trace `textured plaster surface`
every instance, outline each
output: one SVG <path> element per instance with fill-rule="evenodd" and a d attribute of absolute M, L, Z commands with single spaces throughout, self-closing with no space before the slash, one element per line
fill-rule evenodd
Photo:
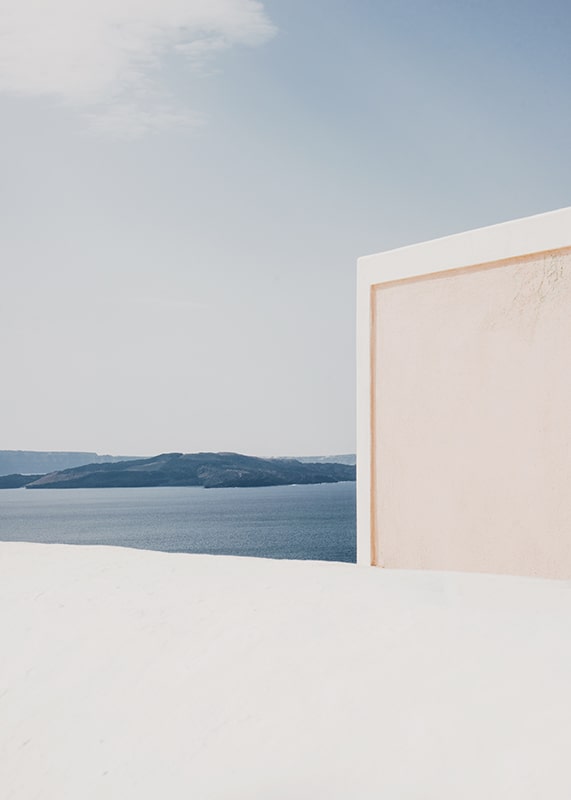
<path fill-rule="evenodd" d="M 570 586 L 562 582 L 500 576 L 373 570 L 346 564 L 293 562 L 155 553 L 125 549 L 1 543 L 0 552 L 0 794 L 3 800 L 157 800 L 215 800 L 416 799 L 569 800 L 571 787 L 568 759 L 571 736 L 571 641 L 568 634 L 571 602 Z"/>
<path fill-rule="evenodd" d="M 359 565 L 382 564 L 388 555 L 392 565 L 446 568 L 462 563 L 462 569 L 570 576 L 567 542 L 568 501 L 561 491 L 569 468 L 562 451 L 569 434 L 562 409 L 568 401 L 569 336 L 563 307 L 568 301 L 568 253 L 571 247 L 571 211 L 569 207 L 359 258 L 357 274 L 357 558 Z M 393 329 L 404 337 L 401 342 L 378 342 L 378 323 L 387 337 L 393 334 L 377 316 L 383 292 L 395 308 L 415 281 L 420 288 L 409 291 L 426 325 L 426 343 L 415 318 L 409 326 L 395 319 Z M 521 273 L 522 283 L 510 272 L 512 283 L 498 286 L 504 293 L 498 299 L 478 283 L 474 297 L 458 288 L 462 279 L 478 271 L 535 263 L 532 273 Z M 387 370 L 397 382 L 386 398 L 396 413 L 395 424 L 404 437 L 398 452 L 390 429 L 386 445 L 393 448 L 389 461 L 378 428 L 391 424 L 378 399 L 387 389 L 378 355 L 387 344 Z M 411 382 L 410 370 L 418 363 L 420 380 L 414 387 L 419 396 L 396 403 L 401 375 L 393 357 L 399 351 L 403 361 L 402 379 Z M 532 487 L 524 503 L 538 524 L 535 533 L 526 517 L 521 540 L 515 528 L 525 513 L 507 504 L 520 502 L 526 487 Z M 420 293 L 431 280 L 440 284 L 426 293 L 440 319 L 428 319 Z M 402 546 L 378 509 L 385 500 L 393 522 L 404 535 Z M 478 310 L 468 308 L 466 320 L 461 309 L 446 306 L 445 297 L 452 303 L 486 304 Z M 415 482 L 413 459 L 421 460 L 426 469 Z M 492 408 L 493 376 L 497 375 L 497 405 Z M 432 410 L 429 420 L 420 395 L 425 393 Z M 448 510 L 434 507 L 445 496 L 451 502 Z M 429 383 L 435 374 L 448 395 Z M 479 537 L 465 537 L 465 522 Z M 482 541 L 491 547 L 485 557 L 481 550 Z M 430 424 L 443 435 L 431 436 Z M 462 358 L 475 358 L 471 369 Z M 531 371 L 525 372 L 520 360 L 528 362 Z M 434 556 L 445 551 L 443 560 L 434 561 Z M 416 533 L 407 525 L 421 523 Z M 504 529 L 497 524 L 500 517 L 507 523 Z M 464 407 L 458 401 L 458 394 L 465 396 Z M 452 530 L 453 525 L 460 531 L 458 540 Z M 473 434 L 463 423 L 475 425 Z M 506 466 L 503 473 L 493 459 Z M 458 320 L 458 332 L 449 320 Z M 526 425 L 515 431 L 519 419 Z M 468 450 L 473 444 L 476 461 Z M 448 413 L 450 427 L 442 422 Z M 511 457 L 505 448 L 514 445 Z M 500 418 L 508 420 L 506 431 Z M 450 357 L 450 371 L 444 363 Z"/>
<path fill-rule="evenodd" d="M 379 564 L 389 567 L 464 570 L 571 578 L 571 305 L 571 256 L 568 250 L 487 267 L 381 285 L 374 289 L 374 358 L 375 546 Z"/>

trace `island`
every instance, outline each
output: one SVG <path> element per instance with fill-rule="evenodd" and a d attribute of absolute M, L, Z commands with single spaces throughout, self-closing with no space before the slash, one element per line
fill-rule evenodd
<path fill-rule="evenodd" d="M 44 477 L 42 474 L 37 474 L 33 475 L 27 474 L 10 474 L 8 475 L 0 475 L 0 489 L 4 489 L 21 488 L 34 481 Z"/>
<path fill-rule="evenodd" d="M 297 459 L 279 458 L 261 458 L 228 452 L 216 453 L 167 453 L 144 459 L 129 460 L 113 463 L 94 463 L 54 472 L 41 476 L 27 476 L 30 480 L 20 483 L 28 489 L 186 486 L 201 486 L 205 488 L 254 487 L 301 484 L 334 483 L 342 481 L 356 481 L 356 469 L 354 465 L 334 463 L 303 463 Z"/>

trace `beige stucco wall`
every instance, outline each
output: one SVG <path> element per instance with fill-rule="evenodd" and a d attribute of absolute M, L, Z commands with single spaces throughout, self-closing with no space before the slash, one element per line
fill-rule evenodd
<path fill-rule="evenodd" d="M 571 211 L 570 207 L 359 258 L 357 273 L 357 561 L 362 565 L 497 572 L 571 579 L 571 343 Z"/>
<path fill-rule="evenodd" d="M 373 495 L 372 524 L 372 561 L 385 567 L 444 569 L 571 577 L 571 253 L 567 249 L 552 253 L 372 286 Z"/>

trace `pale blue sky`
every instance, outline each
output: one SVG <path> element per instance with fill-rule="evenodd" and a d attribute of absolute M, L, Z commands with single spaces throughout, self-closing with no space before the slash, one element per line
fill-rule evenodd
<path fill-rule="evenodd" d="M 78 13 L 79 0 L 52 0 L 56 14 L 44 19 L 40 0 L 0 0 L 10 14 L 0 17 L 0 111 L 3 145 L 0 155 L 0 333 L 2 345 L 2 413 L 0 449 L 85 449 L 112 453 L 151 454 L 163 451 L 234 450 L 260 455 L 345 453 L 354 450 L 355 261 L 361 255 L 570 204 L 571 74 L 571 7 L 561 2 L 408 2 L 352 0 L 272 0 L 261 5 L 244 0 L 111 0 Z"/>

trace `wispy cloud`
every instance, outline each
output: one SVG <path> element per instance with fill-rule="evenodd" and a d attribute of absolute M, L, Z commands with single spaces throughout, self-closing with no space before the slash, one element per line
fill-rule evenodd
<path fill-rule="evenodd" d="M 235 45 L 257 46 L 271 38 L 275 30 L 258 0 L 49 0 L 3 0 L 0 9 L 0 91 L 23 95 L 48 96 L 83 110 L 94 127 L 101 132 L 115 136 L 132 137 L 173 126 L 192 127 L 201 123 L 201 117 L 192 109 L 177 106 L 160 80 L 160 67 L 163 58 L 170 53 L 179 54 L 192 67 Z"/>

